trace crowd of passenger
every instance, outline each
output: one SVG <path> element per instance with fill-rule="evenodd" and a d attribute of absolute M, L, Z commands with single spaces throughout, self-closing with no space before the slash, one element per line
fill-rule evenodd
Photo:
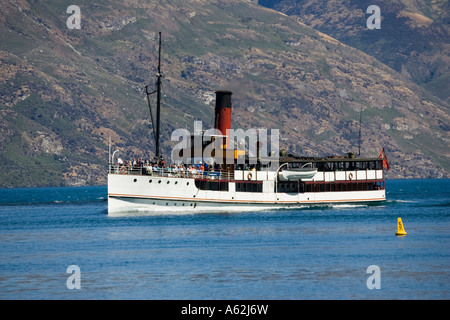
<path fill-rule="evenodd" d="M 115 172 L 124 174 L 129 173 L 138 173 L 149 175 L 162 175 L 186 177 L 196 177 L 209 172 L 216 172 L 221 170 L 220 165 L 216 164 L 209 164 L 206 162 L 200 162 L 196 165 L 192 164 L 188 165 L 183 163 L 166 165 L 164 160 L 157 161 L 143 160 L 141 158 L 125 161 L 119 158 L 118 157 L 116 164 L 112 165 L 111 170 Z"/>

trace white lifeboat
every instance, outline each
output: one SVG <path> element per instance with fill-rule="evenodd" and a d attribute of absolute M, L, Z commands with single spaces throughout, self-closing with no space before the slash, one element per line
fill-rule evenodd
<path fill-rule="evenodd" d="M 282 181 L 303 180 L 305 180 L 312 179 L 315 175 L 317 173 L 318 169 L 312 167 L 312 163 L 308 163 L 299 168 L 293 168 L 283 169 L 280 173 L 278 178 Z"/>

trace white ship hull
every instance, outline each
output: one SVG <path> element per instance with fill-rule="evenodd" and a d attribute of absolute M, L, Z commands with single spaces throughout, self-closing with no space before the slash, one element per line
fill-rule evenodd
<path fill-rule="evenodd" d="M 108 214 L 113 215 L 123 213 L 141 212 L 158 214 L 173 213 L 252 211 L 301 207 L 305 205 L 329 203 L 355 203 L 381 201 L 385 201 L 385 190 L 346 191 L 298 192 L 276 192 L 275 181 L 270 173 L 259 173 L 259 178 L 266 178 L 266 180 L 259 180 L 262 185 L 263 192 L 236 192 L 238 181 L 228 182 L 228 191 L 201 190 L 195 186 L 195 178 L 150 176 L 146 175 L 117 174 L 113 173 L 108 174 Z"/>

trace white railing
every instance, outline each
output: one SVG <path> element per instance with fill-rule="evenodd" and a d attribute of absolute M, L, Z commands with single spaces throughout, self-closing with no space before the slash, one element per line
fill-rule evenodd
<path fill-rule="evenodd" d="M 219 180 L 233 180 L 234 178 L 233 172 L 228 171 L 214 170 L 203 171 L 195 169 L 191 170 L 184 168 L 182 170 L 169 167 L 154 167 L 125 165 L 109 165 L 109 173 L 112 174 L 135 175 L 143 175 L 161 177 L 169 177 L 192 178 L 214 179 Z"/>
<path fill-rule="evenodd" d="M 137 166 L 129 165 L 116 165 L 109 165 L 109 173 L 113 174 L 136 175 L 143 175 L 163 177 L 198 178 L 220 180 L 256 180 L 260 181 L 265 180 L 276 180 L 277 175 L 272 172 L 260 171 L 237 170 L 233 172 L 228 170 L 212 170 L 202 171 L 195 168 L 190 171 L 188 168 L 158 167 Z M 352 171 L 336 171 L 318 172 L 311 181 L 321 182 L 346 181 L 357 180 L 355 181 L 370 180 L 376 180 L 383 179 L 383 170 L 356 170 Z"/>

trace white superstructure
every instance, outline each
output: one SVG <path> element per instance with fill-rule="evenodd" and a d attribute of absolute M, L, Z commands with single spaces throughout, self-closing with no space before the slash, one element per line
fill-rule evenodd
<path fill-rule="evenodd" d="M 195 174 L 164 171 L 148 174 L 145 167 L 131 167 L 127 168 L 112 166 L 108 175 L 108 214 L 135 211 L 169 212 L 208 211 L 238 211 L 293 207 L 309 204 L 369 202 L 385 200 L 385 186 L 382 159 L 378 158 L 363 159 L 355 158 L 323 158 L 325 159 L 308 160 L 317 171 L 312 178 L 304 179 L 281 180 L 282 170 L 273 171 L 263 170 L 207 171 Z M 299 168 L 305 162 L 300 159 L 286 159 L 287 162 L 281 162 L 280 168 L 285 164 Z"/>

